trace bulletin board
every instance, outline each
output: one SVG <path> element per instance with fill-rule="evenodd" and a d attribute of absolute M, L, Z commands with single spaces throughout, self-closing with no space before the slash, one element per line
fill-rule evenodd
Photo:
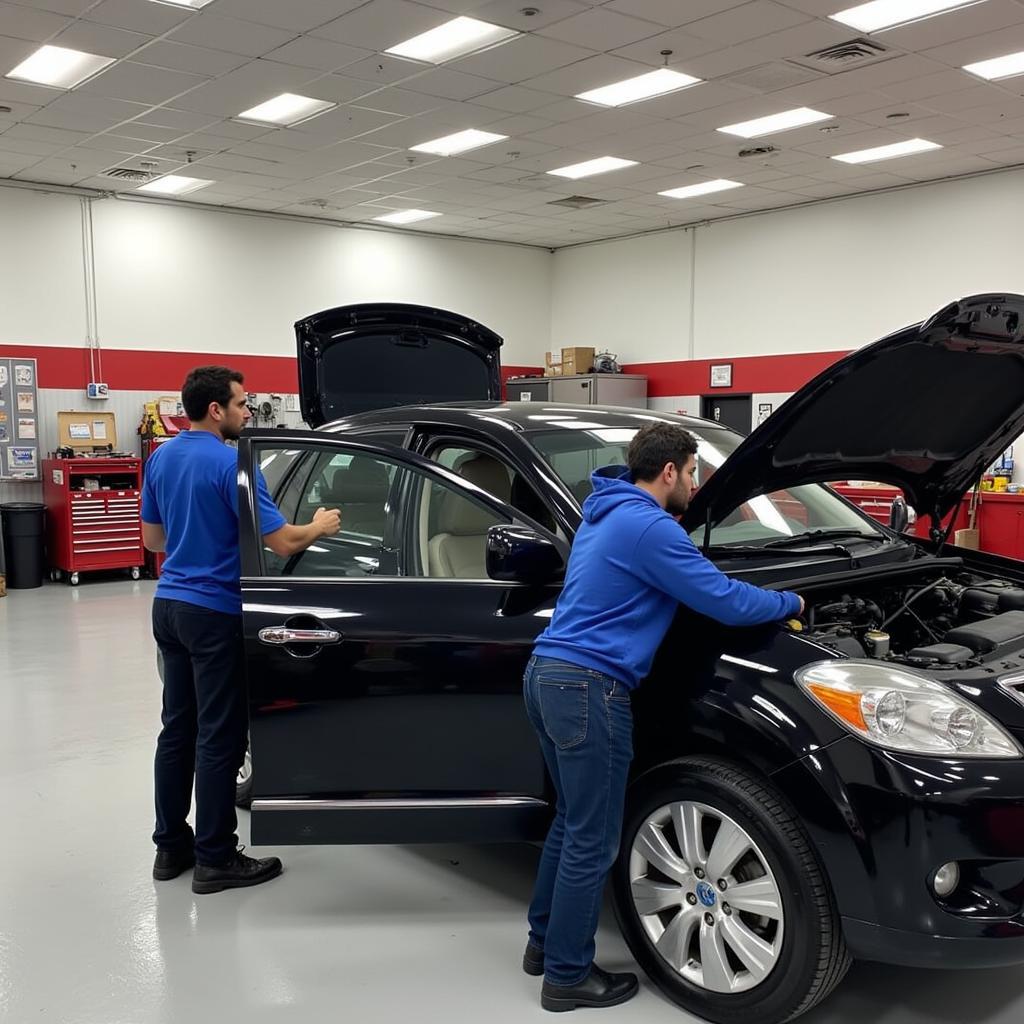
<path fill-rule="evenodd" d="M 34 481 L 40 479 L 39 414 L 37 367 L 35 358 L 0 358 L 0 480 L 19 480 Z"/>

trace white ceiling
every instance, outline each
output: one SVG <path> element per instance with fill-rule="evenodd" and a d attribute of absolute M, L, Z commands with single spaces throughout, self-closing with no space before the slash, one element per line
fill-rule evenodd
<path fill-rule="evenodd" d="M 827 18 L 854 0 L 227 0 L 215 0 L 199 12 L 146 0 L 0 0 L 0 76 L 45 42 L 117 58 L 109 69 L 69 93 L 0 79 L 0 166 L 0 177 L 115 191 L 133 189 L 99 172 L 151 161 L 153 173 L 178 172 L 216 181 L 187 201 L 363 223 L 393 210 L 418 207 L 444 214 L 409 229 L 554 247 L 1024 163 L 1024 77 L 986 84 L 960 70 L 963 64 L 1024 49 L 1024 0 L 992 0 L 870 37 L 889 51 L 879 63 L 829 74 L 799 64 L 805 55 L 859 34 Z M 463 13 L 521 30 L 526 34 L 496 48 L 437 67 L 381 55 L 384 49 Z M 668 66 L 706 80 L 690 89 L 616 110 L 573 100 L 574 94 L 662 66 L 669 48 Z M 269 129 L 233 121 L 232 116 L 286 90 L 341 104 L 295 129 Z M 715 131 L 720 126 L 806 105 L 836 115 L 833 122 L 747 142 Z M 508 140 L 450 159 L 408 152 L 408 147 L 468 127 L 509 135 Z M 845 166 L 829 156 L 917 136 L 942 144 L 941 150 L 883 163 Z M 603 154 L 637 160 L 639 165 L 577 182 L 544 173 Z M 747 186 L 695 200 L 660 198 L 660 191 L 722 176 Z M 576 193 L 607 201 L 593 209 L 565 210 L 547 204 Z M 770 156 L 738 158 L 739 149 L 766 142 L 777 148 Z"/>

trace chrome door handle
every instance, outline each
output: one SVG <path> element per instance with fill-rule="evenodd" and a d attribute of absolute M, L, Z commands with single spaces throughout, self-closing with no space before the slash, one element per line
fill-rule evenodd
<path fill-rule="evenodd" d="M 259 631 L 258 637 L 261 642 L 272 645 L 313 644 L 318 645 L 335 644 L 341 642 L 342 634 L 332 629 L 310 629 L 292 628 L 284 626 L 277 626 L 264 628 Z"/>

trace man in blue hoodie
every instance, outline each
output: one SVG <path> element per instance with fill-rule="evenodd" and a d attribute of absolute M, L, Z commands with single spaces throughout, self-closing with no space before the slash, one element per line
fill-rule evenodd
<path fill-rule="evenodd" d="M 728 625 L 743 626 L 782 620 L 803 612 L 803 600 L 795 593 L 770 591 L 727 577 L 702 555 L 676 520 L 685 512 L 695 485 L 697 438 L 679 425 L 661 421 L 643 427 L 628 448 L 628 467 L 607 467 L 593 473 L 593 492 L 583 505 L 583 521 L 574 541 L 563 590 L 549 625 L 538 639 L 524 677 L 524 695 L 557 795 L 556 815 L 545 843 L 529 915 L 530 933 L 523 964 L 527 974 L 544 974 L 541 1005 L 551 1012 L 623 1003 L 639 989 L 635 974 L 606 972 L 594 963 L 595 937 L 604 883 L 619 848 L 628 768 L 632 758 L 632 721 L 630 693 L 646 675 L 680 604 Z"/>

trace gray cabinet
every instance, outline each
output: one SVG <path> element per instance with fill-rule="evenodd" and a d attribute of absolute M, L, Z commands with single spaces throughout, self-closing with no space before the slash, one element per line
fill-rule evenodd
<path fill-rule="evenodd" d="M 640 408 L 647 408 L 647 377 L 640 375 L 614 374 L 586 374 L 560 377 L 526 378 L 511 378 L 506 381 L 506 392 L 509 401 L 535 401 L 561 404 L 590 405 L 594 404 Z"/>

